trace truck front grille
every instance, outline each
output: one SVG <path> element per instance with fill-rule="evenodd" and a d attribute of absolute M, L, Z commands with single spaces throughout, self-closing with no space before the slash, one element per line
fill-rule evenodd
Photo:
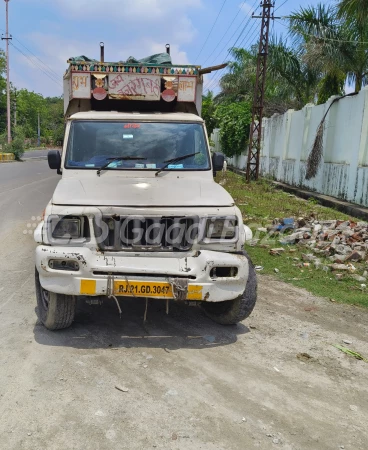
<path fill-rule="evenodd" d="M 192 248 L 193 242 L 198 236 L 199 221 L 198 217 L 125 217 L 113 216 L 103 216 L 101 224 L 94 221 L 95 234 L 100 250 L 105 251 L 188 251 Z"/>

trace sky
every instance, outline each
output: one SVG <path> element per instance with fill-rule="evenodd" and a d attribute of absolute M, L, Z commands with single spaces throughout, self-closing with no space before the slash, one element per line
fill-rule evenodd
<path fill-rule="evenodd" d="M 220 64 L 229 60 L 228 51 L 233 45 L 247 47 L 258 41 L 260 29 L 260 20 L 251 18 L 252 12 L 260 14 L 259 0 L 172 0 L 9 0 L 9 29 L 13 39 L 10 46 L 10 79 L 17 89 L 25 88 L 45 96 L 60 96 L 62 92 L 62 78 L 67 66 L 68 57 L 83 55 L 93 58 L 99 59 L 99 44 L 102 40 L 105 44 L 105 61 L 116 61 L 125 60 L 130 56 L 141 58 L 157 53 L 165 52 L 165 44 L 170 43 L 173 64 L 196 64 L 206 67 Z M 316 5 L 321 0 L 275 0 L 275 16 L 285 16 L 303 6 Z M 221 73 L 205 76 L 205 89 L 216 90 Z M 271 27 L 272 32 L 285 35 L 287 30 L 282 20 L 276 20 Z M 5 34 L 5 2 L 0 1 L 0 33 Z M 2 49 L 6 41 L 2 41 Z"/>

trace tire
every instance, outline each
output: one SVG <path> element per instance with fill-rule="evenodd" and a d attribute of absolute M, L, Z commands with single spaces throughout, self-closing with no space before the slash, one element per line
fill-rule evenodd
<path fill-rule="evenodd" d="M 242 295 L 235 299 L 221 302 L 213 302 L 203 303 L 202 306 L 206 315 L 217 323 L 224 325 L 233 325 L 238 323 L 247 318 L 252 312 L 255 306 L 257 298 L 257 278 L 254 266 L 246 252 L 242 254 L 247 257 L 249 265 L 249 273 L 246 288 Z"/>
<path fill-rule="evenodd" d="M 53 293 L 43 289 L 40 283 L 38 270 L 36 268 L 35 275 L 35 283 L 37 302 L 37 314 L 39 319 L 48 330 L 61 330 L 70 327 L 75 317 L 77 301 L 75 296 Z"/>

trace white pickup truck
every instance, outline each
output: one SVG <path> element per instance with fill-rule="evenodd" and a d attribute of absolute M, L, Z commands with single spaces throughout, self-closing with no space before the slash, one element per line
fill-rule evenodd
<path fill-rule="evenodd" d="M 250 230 L 243 223 L 242 216 L 228 192 L 214 181 L 214 172 L 222 168 L 224 157 L 218 153 L 211 155 L 204 122 L 198 115 L 201 103 L 202 74 L 197 66 L 182 66 L 178 70 L 192 75 L 176 75 L 176 67 L 137 63 L 110 63 L 72 60 L 65 76 L 66 126 L 63 152 L 51 151 L 48 158 L 50 167 L 63 175 L 45 211 L 44 218 L 34 233 L 37 246 L 35 258 L 36 269 L 35 276 L 38 315 L 45 327 L 51 330 L 66 328 L 73 323 L 78 298 L 83 298 L 90 304 L 113 300 L 121 313 L 119 301 L 125 297 L 150 298 L 165 302 L 180 301 L 199 305 L 210 318 L 221 324 L 234 324 L 246 318 L 253 310 L 257 295 L 256 272 L 243 247 Z M 142 104 L 141 111 L 122 112 L 138 102 Z M 150 88 L 159 86 L 159 93 Z"/>

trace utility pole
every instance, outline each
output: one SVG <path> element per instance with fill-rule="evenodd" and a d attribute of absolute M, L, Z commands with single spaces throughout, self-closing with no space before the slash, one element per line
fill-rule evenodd
<path fill-rule="evenodd" d="M 40 114 L 38 111 L 38 146 L 39 148 L 41 143 L 40 140 Z"/>
<path fill-rule="evenodd" d="M 14 128 L 18 127 L 17 126 L 17 90 L 15 87 L 14 92 L 15 99 L 14 104 Z"/>
<path fill-rule="evenodd" d="M 7 126 L 8 144 L 10 144 L 12 139 L 11 136 L 11 119 L 10 96 L 10 80 L 9 57 L 9 41 L 13 38 L 9 36 L 9 31 L 8 8 L 8 4 L 10 0 L 4 0 L 6 3 L 6 34 L 5 38 L 3 37 L 2 36 L 2 40 L 6 40 L 6 58 L 7 64 L 6 62 L 7 68 Z"/>
<path fill-rule="evenodd" d="M 262 125 L 264 101 L 264 96 L 266 76 L 268 50 L 269 44 L 269 36 L 270 22 L 275 18 L 271 13 L 275 3 L 268 0 L 263 0 L 260 5 L 262 9 L 262 16 L 253 16 L 253 18 L 262 18 L 257 66 L 256 80 L 253 103 L 252 114 L 252 121 L 250 129 L 250 139 L 246 175 L 247 181 L 257 180 L 259 175 L 260 151 L 262 136 Z"/>

